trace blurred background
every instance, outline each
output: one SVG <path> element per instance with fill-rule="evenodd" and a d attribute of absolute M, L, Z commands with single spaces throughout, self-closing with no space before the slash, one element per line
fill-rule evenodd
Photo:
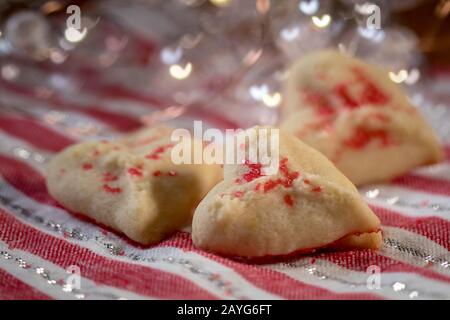
<path fill-rule="evenodd" d="M 187 125 L 194 119 L 204 120 L 207 125 L 219 128 L 245 127 L 258 123 L 275 124 L 283 99 L 280 87 L 288 74 L 288 65 L 311 50 L 333 47 L 386 67 L 392 81 L 403 85 L 416 105 L 419 106 L 444 140 L 450 135 L 449 120 L 450 88 L 450 0 L 401 0 L 397 1 L 313 0 L 272 1 L 268 0 L 114 0 L 81 1 L 71 0 L 5 0 L 0 2 L 0 111 L 38 119 L 78 139 L 112 134 L 133 129 L 141 125 L 164 121 L 174 122 L 179 126 Z M 371 15 L 370 4 L 376 4 L 380 9 L 381 29 L 367 28 Z"/>

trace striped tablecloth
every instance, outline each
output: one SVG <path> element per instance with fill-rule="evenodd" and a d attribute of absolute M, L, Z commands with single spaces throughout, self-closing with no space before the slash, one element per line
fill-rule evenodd
<path fill-rule="evenodd" d="M 447 162 L 418 170 L 389 183 L 367 187 L 359 190 L 383 222 L 384 246 L 380 251 L 329 252 L 299 257 L 286 262 L 256 265 L 232 260 L 198 250 L 193 245 L 188 231 L 181 231 L 157 245 L 144 247 L 131 243 L 121 236 L 104 229 L 64 210 L 49 195 L 45 186 L 44 171 L 47 160 L 55 153 L 78 140 L 89 139 L 95 136 L 110 136 L 140 127 L 139 116 L 157 110 L 157 106 L 145 97 L 126 93 L 118 88 L 88 92 L 71 98 L 37 89 L 33 90 L 3 81 L 0 88 L 0 299 L 272 299 L 450 299 L 450 148 L 447 147 Z M 205 113 L 199 115 L 212 121 L 215 126 L 230 124 L 219 117 Z"/>

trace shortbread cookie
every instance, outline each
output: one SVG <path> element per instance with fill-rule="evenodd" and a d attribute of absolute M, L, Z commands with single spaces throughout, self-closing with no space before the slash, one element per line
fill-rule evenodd
<path fill-rule="evenodd" d="M 322 51 L 307 55 L 292 66 L 289 78 L 285 85 L 281 127 L 290 132 L 325 155 L 356 185 L 389 180 L 405 173 L 418 166 L 439 162 L 444 156 L 438 141 L 431 128 L 424 120 L 399 86 L 390 80 L 386 71 L 335 51 Z"/>
<path fill-rule="evenodd" d="M 139 131 L 114 141 L 85 142 L 69 147 L 53 158 L 47 169 L 47 186 L 51 195 L 66 208 L 86 215 L 94 220 L 123 233 L 133 240 L 143 244 L 148 244 L 156 242 L 190 222 L 192 209 L 212 186 L 220 180 L 222 175 L 220 167 L 215 165 L 175 165 L 171 160 L 171 150 L 174 144 L 170 139 L 172 128 L 156 127 Z"/>
<path fill-rule="evenodd" d="M 237 165 L 224 165 L 224 180 L 214 187 L 201 202 L 194 213 L 192 232 L 193 243 L 198 247 L 221 254 L 248 257 L 261 257 L 285 255 L 298 252 L 309 252 L 318 248 L 331 247 L 343 249 L 364 248 L 375 249 L 380 247 L 381 243 L 380 221 L 363 200 L 351 182 L 335 168 L 333 164 L 318 152 L 303 143 L 292 135 L 281 132 L 279 138 L 279 169 L 277 174 L 264 176 L 261 164 L 247 161 Z M 249 143 L 258 146 L 254 138 Z M 260 132 L 261 128 L 250 128 Z"/>

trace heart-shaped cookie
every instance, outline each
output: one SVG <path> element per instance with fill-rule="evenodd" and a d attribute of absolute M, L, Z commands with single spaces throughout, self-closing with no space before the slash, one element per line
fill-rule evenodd
<path fill-rule="evenodd" d="M 290 134 L 279 132 L 279 150 L 278 173 L 264 176 L 262 163 L 248 161 L 238 164 L 229 164 L 224 166 L 224 180 L 214 187 L 201 202 L 194 213 L 192 232 L 193 241 L 196 246 L 211 251 L 227 255 L 250 257 L 259 257 L 285 255 L 300 251 L 308 251 L 329 246 L 345 248 L 378 248 L 381 244 L 380 221 L 365 203 L 352 183 L 342 174 L 325 157 Z M 248 130 L 257 130 L 258 134 L 249 138 L 249 147 L 259 148 L 258 136 L 262 129 L 257 127 Z"/>
<path fill-rule="evenodd" d="M 123 233 L 133 240 L 143 244 L 148 244 L 156 242 L 190 222 L 192 209 L 210 188 L 222 178 L 222 169 L 216 165 L 174 164 L 171 159 L 171 150 L 174 144 L 169 138 L 173 129 L 161 126 L 142 130 L 113 141 L 85 142 L 69 147 L 53 158 L 47 169 L 47 186 L 51 195 L 65 207 L 75 212 L 82 213 L 99 222 Z"/>
<path fill-rule="evenodd" d="M 387 71 L 335 51 L 322 51 L 309 54 L 301 59 L 291 67 L 289 79 L 285 82 L 281 127 L 324 154 L 356 185 L 388 180 L 409 171 L 417 166 L 439 162 L 444 156 L 438 141 L 431 128 L 424 120 L 399 86 L 389 79 Z"/>

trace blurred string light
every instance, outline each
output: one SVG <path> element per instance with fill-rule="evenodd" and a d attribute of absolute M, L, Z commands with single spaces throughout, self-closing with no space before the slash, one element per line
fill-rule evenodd
<path fill-rule="evenodd" d="M 320 7 L 320 4 L 318 0 L 311 0 L 307 1 L 300 1 L 298 6 L 300 11 L 307 15 L 313 15 L 317 13 Z"/>
<path fill-rule="evenodd" d="M 394 82 L 400 84 L 400 83 L 404 83 L 408 85 L 412 85 L 416 83 L 420 78 L 420 74 L 421 75 L 419 70 L 415 68 L 413 68 L 410 70 L 402 69 L 397 72 L 391 71 L 387 74 L 389 74 L 389 78 Z"/>
<path fill-rule="evenodd" d="M 386 36 L 386 34 L 384 30 L 383 29 L 369 28 L 361 26 L 358 26 L 357 29 L 358 34 L 367 39 L 371 40 L 375 42 L 380 42 L 384 40 Z"/>
<path fill-rule="evenodd" d="M 64 37 L 60 43 L 61 47 L 66 50 L 72 50 L 74 45 L 82 41 L 87 35 L 89 30 L 93 29 L 97 24 L 100 20 L 100 16 L 94 19 L 89 17 L 82 17 L 81 24 L 84 27 L 80 30 L 73 27 L 67 27 L 64 31 Z M 126 38 L 118 40 L 119 39 L 108 39 L 104 40 L 107 47 L 109 45 L 108 49 L 111 49 L 111 46 L 115 46 L 116 51 L 120 50 L 125 46 L 127 42 Z"/>
<path fill-rule="evenodd" d="M 1 74 L 4 79 L 7 80 L 11 80 L 16 79 L 20 72 L 20 69 L 16 66 L 12 64 L 7 64 L 1 67 Z"/>
<path fill-rule="evenodd" d="M 327 47 L 333 44 L 334 39 L 339 41 L 339 33 L 346 28 L 341 28 L 347 21 L 334 11 L 332 6 L 326 6 L 332 2 L 315 0 L 304 0 L 292 2 L 289 11 L 284 12 L 275 10 L 280 2 L 267 0 L 250 0 L 253 12 L 266 15 L 269 11 L 271 16 L 280 13 L 279 19 L 280 23 L 274 27 L 273 34 L 280 36 L 276 40 L 281 42 L 288 47 L 285 51 L 298 53 L 292 54 L 288 57 L 294 59 L 311 50 Z M 200 42 L 208 44 L 211 37 L 208 29 L 199 29 L 181 30 L 184 34 L 177 34 L 178 44 L 174 46 L 172 37 L 169 46 L 165 43 L 159 53 L 159 64 L 163 63 L 163 73 L 174 81 L 189 79 L 179 84 L 191 86 L 194 82 L 194 77 L 190 77 L 195 68 L 195 78 L 197 78 L 197 65 L 195 55 L 208 56 L 209 52 L 202 47 L 196 48 Z M 52 47 L 47 55 L 53 63 L 63 63 L 66 59 L 68 54 L 67 50 L 74 48 L 78 49 L 77 44 L 84 40 L 87 36 L 91 37 L 91 26 L 83 22 L 83 27 L 82 31 L 73 28 L 65 30 L 62 26 L 63 36 L 57 40 L 61 46 L 60 50 Z M 355 30 L 361 37 L 355 44 L 363 49 L 366 44 L 383 46 L 390 32 L 386 30 L 367 29 L 362 26 Z M 270 112 L 276 111 L 267 109 L 279 107 L 284 97 L 278 90 L 278 86 L 264 88 L 257 95 L 250 93 L 252 98 L 268 108 L 262 108 Z M 389 77 L 395 82 L 407 84 L 414 83 L 420 76 L 420 72 L 414 69 L 407 71 L 412 64 L 401 64 L 389 68 L 390 72 Z M 263 54 L 262 44 L 257 43 L 243 52 L 236 61 L 241 62 L 238 71 L 253 72 L 254 68 L 245 68 L 255 65 L 260 59 Z M 227 13 L 239 2 L 235 0 L 182 0 L 186 5 L 199 6 L 205 3 L 204 9 L 216 12 Z M 240 31 L 229 35 L 225 27 L 235 30 L 248 30 L 250 25 L 256 28 L 260 26 L 260 20 L 256 21 L 245 20 L 244 28 L 239 27 L 241 22 L 234 24 L 240 14 L 246 18 L 246 14 L 241 6 L 233 16 L 232 27 L 226 25 L 213 37 L 234 37 L 236 33 L 241 36 Z M 109 66 L 117 57 L 115 53 L 123 48 L 121 43 L 115 43 L 121 39 L 110 41 L 106 39 L 105 43 L 108 50 L 114 54 L 99 54 L 99 63 L 103 66 Z M 348 10 L 354 9 L 352 19 L 356 12 L 365 15 L 373 12 L 369 10 L 370 4 L 359 0 L 360 6 L 352 4 L 348 6 Z M 52 12 L 59 1 L 48 1 L 41 7 L 41 12 Z M 214 16 L 211 22 L 216 25 L 223 25 L 218 16 Z M 370 46 L 367 54 L 361 49 L 362 55 L 371 56 L 374 51 Z M 187 51 L 193 59 L 189 61 L 185 57 Z M 246 42 L 239 39 L 238 49 Z M 244 89 L 243 97 L 248 97 L 248 91 Z M 180 101 L 189 99 L 178 95 Z M 224 55 L 229 54 L 225 49 L 221 49 Z M 374 44 L 361 38 L 370 39 Z M 188 51 L 192 48 L 200 50 Z M 280 71 L 280 77 L 285 76 Z"/>
<path fill-rule="evenodd" d="M 269 90 L 268 86 L 265 84 L 264 84 L 260 86 L 255 85 L 251 86 L 249 90 L 251 96 L 256 100 L 261 101 L 266 94 L 268 94 Z"/>
<path fill-rule="evenodd" d="M 9 51 L 19 55 L 37 60 L 43 60 L 45 57 L 47 47 L 48 48 L 50 40 L 50 24 L 41 13 L 28 10 L 24 10 L 13 14 L 8 17 L 4 25 L 4 34 L 5 44 L 9 47 Z"/>
<path fill-rule="evenodd" d="M 320 28 L 325 28 L 329 26 L 332 20 L 331 16 L 327 14 L 325 14 L 320 17 L 316 16 L 314 16 L 311 18 L 314 25 Z"/>
<path fill-rule="evenodd" d="M 356 3 L 354 6 L 354 10 L 358 13 L 364 15 L 369 15 L 373 14 L 375 4 L 367 2 L 366 2 L 362 4 Z"/>
<path fill-rule="evenodd" d="M 233 0 L 209 0 L 212 4 L 218 7 L 226 7 L 230 5 L 232 1 Z"/>
<path fill-rule="evenodd" d="M 398 73 L 391 71 L 389 72 L 389 76 L 392 81 L 396 83 L 401 83 L 405 81 L 407 79 L 408 75 L 408 71 L 404 69 L 402 69 L 397 72 Z"/>
<path fill-rule="evenodd" d="M 278 92 L 273 93 L 275 94 L 269 95 L 271 94 L 266 94 L 263 98 L 263 100 L 262 100 L 265 105 L 272 108 L 277 107 L 278 107 L 281 102 L 281 94 Z"/>
<path fill-rule="evenodd" d="M 83 28 L 82 32 L 72 27 L 69 27 L 65 29 L 64 34 L 66 40 L 72 43 L 76 43 L 82 41 L 85 37 L 87 33 L 87 28 Z"/>
<path fill-rule="evenodd" d="M 181 60 L 183 53 L 183 49 L 180 47 L 173 48 L 167 47 L 161 50 L 160 55 L 161 61 L 165 64 L 169 65 L 176 64 Z"/>
<path fill-rule="evenodd" d="M 280 35 L 283 39 L 287 41 L 291 41 L 299 37 L 300 35 L 300 27 L 296 26 L 289 28 L 285 28 L 280 31 Z"/>
<path fill-rule="evenodd" d="M 62 51 L 56 48 L 50 48 L 49 51 L 49 58 L 52 62 L 56 64 L 60 64 L 64 62 L 67 59 L 68 55 Z"/>
<path fill-rule="evenodd" d="M 170 75 L 176 79 L 181 80 L 186 79 L 191 74 L 192 70 L 192 65 L 189 61 L 184 67 L 178 64 L 171 65 L 169 69 L 169 71 Z"/>
<path fill-rule="evenodd" d="M 275 92 L 272 94 L 270 94 L 268 85 L 266 84 L 259 85 L 261 86 L 254 85 L 249 88 L 249 92 L 253 99 L 257 101 L 261 101 L 268 107 L 273 108 L 279 106 L 281 102 L 282 98 L 280 93 L 279 92 Z"/>
<path fill-rule="evenodd" d="M 204 34 L 201 32 L 197 34 L 187 34 L 183 35 L 180 41 L 180 46 L 184 49 L 191 49 L 197 46 L 204 37 Z"/>

